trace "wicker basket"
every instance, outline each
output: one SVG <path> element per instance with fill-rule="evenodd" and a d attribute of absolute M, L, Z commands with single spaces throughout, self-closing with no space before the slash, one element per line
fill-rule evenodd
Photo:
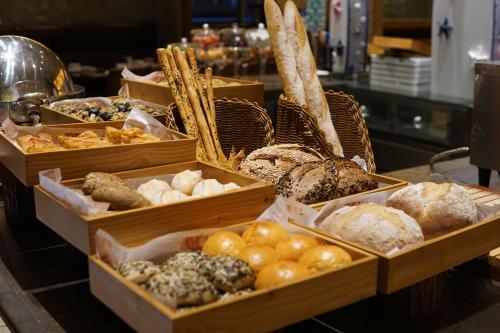
<path fill-rule="evenodd" d="M 357 155 L 365 159 L 369 172 L 375 172 L 376 168 L 372 149 L 366 125 L 361 113 L 359 105 L 353 97 L 342 92 L 327 91 L 325 94 L 327 99 L 332 116 L 332 120 L 342 145 L 345 157 L 351 158 Z M 331 144 L 327 142 L 324 132 L 320 130 L 316 117 L 310 114 L 305 107 L 286 97 L 281 95 L 278 102 L 276 133 L 276 143 L 299 143 L 314 148 L 326 156 L 333 156 L 333 148 Z"/>
<path fill-rule="evenodd" d="M 215 99 L 216 119 L 219 138 L 224 153 L 228 156 L 233 145 L 237 152 L 243 148 L 247 155 L 254 150 L 273 144 L 274 144 L 274 132 L 271 120 L 266 111 L 256 103 L 245 100 L 221 98 L 223 99 Z M 175 104 L 171 104 L 169 108 L 176 117 L 177 124 L 181 131 L 185 131 Z"/>

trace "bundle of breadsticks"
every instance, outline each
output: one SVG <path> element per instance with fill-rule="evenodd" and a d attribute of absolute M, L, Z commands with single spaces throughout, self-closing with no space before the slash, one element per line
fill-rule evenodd
<path fill-rule="evenodd" d="M 332 144 L 335 155 L 343 156 L 343 150 L 331 119 L 330 112 L 321 84 L 317 75 L 315 61 L 309 43 L 306 30 L 300 14 L 294 2 L 290 0 L 286 1 L 283 14 L 275 0 L 265 0 L 265 14 L 273 51 L 282 83 L 284 87 L 285 95 L 302 105 L 306 105 L 308 110 L 317 118 L 320 129 L 325 133 L 327 140 Z"/>
<path fill-rule="evenodd" d="M 207 161 L 221 166 L 227 169 L 235 170 L 244 157 L 244 150 L 236 153 L 233 146 L 233 148 L 228 159 L 224 154 L 218 136 L 216 122 L 214 98 L 212 80 L 212 70 L 209 66 L 205 71 L 206 89 L 204 88 L 196 60 L 194 51 L 191 47 L 184 51 L 177 47 L 165 49 L 161 48 L 157 50 L 157 55 L 166 77 L 173 97 L 182 119 L 187 134 L 195 138 L 197 159 L 203 161 Z"/>

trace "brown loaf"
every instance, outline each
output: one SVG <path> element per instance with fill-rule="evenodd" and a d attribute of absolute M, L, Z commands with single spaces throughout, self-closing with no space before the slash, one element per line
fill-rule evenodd
<path fill-rule="evenodd" d="M 306 29 L 298 9 L 293 1 L 287 1 L 284 10 L 284 21 L 289 41 L 294 51 L 295 59 L 298 73 L 303 83 L 305 99 L 308 108 L 312 114 L 316 116 L 320 129 L 324 131 L 327 139 L 333 146 L 335 155 L 343 156 L 343 151 L 337 134 L 333 125 L 327 101 L 320 81 L 317 75 L 317 71 L 314 56 L 311 50 L 308 39 Z"/>
<path fill-rule="evenodd" d="M 305 105 L 304 85 L 297 72 L 294 51 L 288 39 L 282 13 L 279 7 L 274 0 L 265 0 L 264 5 L 266 19 L 274 56 L 278 69 L 279 74 L 283 85 L 286 96 L 294 100 L 301 105 Z"/>
<path fill-rule="evenodd" d="M 466 189 L 459 185 L 452 183 L 448 183 L 438 184 L 430 182 L 425 182 L 408 186 L 392 194 L 386 203 L 386 205 L 403 211 L 417 220 L 421 227 L 425 237 L 430 238 L 467 226 L 477 221 L 477 210 L 474 203 Z"/>

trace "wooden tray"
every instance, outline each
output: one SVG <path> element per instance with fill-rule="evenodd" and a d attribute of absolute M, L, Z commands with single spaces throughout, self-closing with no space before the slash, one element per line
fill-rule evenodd
<path fill-rule="evenodd" d="M 183 201 L 176 203 L 109 213 L 102 216 L 82 216 L 48 193 L 39 186 L 35 186 L 35 201 L 37 218 L 84 253 L 89 254 L 95 253 L 94 238 L 97 229 L 101 228 L 112 234 L 119 241 L 126 244 L 135 244 L 135 242 L 143 242 L 158 235 L 184 230 L 201 228 L 208 225 L 221 226 L 242 222 L 257 218 L 274 200 L 274 187 L 269 183 L 259 181 L 255 179 L 221 169 L 213 165 L 202 162 L 192 161 L 192 162 L 114 173 L 121 178 L 133 178 L 177 173 L 186 170 L 202 170 L 203 178 L 214 178 L 223 183 L 235 182 L 244 188 L 216 195 Z M 82 179 L 61 182 L 66 185 L 82 184 Z"/>
<path fill-rule="evenodd" d="M 495 217 L 426 241 L 390 256 L 355 243 L 344 240 L 341 241 L 379 256 L 378 281 L 378 290 L 383 293 L 389 294 L 422 281 L 465 262 L 486 254 L 500 245 L 500 217 Z M 484 200 L 499 200 L 492 197 L 491 193 L 472 188 L 468 188 L 474 200 L 484 204 L 490 202 Z M 318 229 L 313 230 L 329 238 L 328 234 Z"/>
<path fill-rule="evenodd" d="M 252 102 L 255 102 L 262 106 L 264 101 L 264 90 L 263 83 L 224 77 L 215 76 L 213 77 L 227 82 L 236 82 L 241 84 L 238 86 L 214 87 L 214 97 L 219 98 L 225 97 L 230 99 L 235 98 L 242 100 L 245 99 Z M 128 84 L 129 92 L 131 97 L 167 106 L 172 103 L 174 103 L 174 101 L 169 88 L 158 84 L 125 79 L 121 79 L 121 85 Z"/>
<path fill-rule="evenodd" d="M 379 183 L 379 188 L 355 194 L 347 197 L 354 197 L 382 191 L 392 190 L 400 188 L 406 186 L 408 183 L 405 181 L 385 176 L 372 173 L 368 173 Z M 320 209 L 330 201 L 326 202 L 321 202 L 314 204 L 309 205 L 313 208 Z"/>
<path fill-rule="evenodd" d="M 139 332 L 267 332 L 344 306 L 374 295 L 376 291 L 377 259 L 368 253 L 334 240 L 326 239 L 331 243 L 339 246 L 349 252 L 353 259 L 353 263 L 343 268 L 312 276 L 304 280 L 268 290 L 261 290 L 245 295 L 179 312 L 174 311 L 157 300 L 149 293 L 134 283 L 125 279 L 109 265 L 93 256 L 89 260 L 89 271 L 91 291 L 101 301 L 132 327 Z"/>
<path fill-rule="evenodd" d="M 69 179 L 81 177 L 91 171 L 114 172 L 181 162 L 191 161 L 195 159 L 195 144 L 193 139 L 179 132 L 168 130 L 181 139 L 151 143 L 120 145 L 109 147 L 78 149 L 41 153 L 26 153 L 8 136 L 0 130 L 0 162 L 10 171 L 26 186 L 32 186 L 38 183 L 38 172 L 46 169 L 60 168 L 64 179 Z M 64 125 L 57 125 L 57 127 L 74 127 L 88 129 L 102 128 L 108 126 L 119 128 L 123 127 L 123 121 L 117 122 L 87 123 L 79 123 Z"/>

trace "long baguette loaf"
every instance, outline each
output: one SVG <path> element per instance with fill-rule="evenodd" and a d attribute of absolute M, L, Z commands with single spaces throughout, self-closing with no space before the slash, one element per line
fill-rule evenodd
<path fill-rule="evenodd" d="M 284 21 L 289 41 L 294 51 L 297 69 L 304 86 L 305 101 L 308 108 L 316 117 L 320 128 L 325 134 L 328 142 L 332 143 L 335 155 L 343 156 L 343 151 L 332 121 L 327 101 L 321 84 L 317 75 L 316 64 L 309 43 L 306 30 L 300 14 L 294 2 L 290 0 L 286 2 L 284 9 Z"/>
<path fill-rule="evenodd" d="M 272 47 L 275 60 L 277 64 L 278 70 L 284 89 L 286 96 L 294 100 L 298 103 L 302 105 L 306 104 L 304 92 L 304 86 L 302 81 L 297 72 L 296 59 L 295 61 L 294 51 L 288 40 L 282 13 L 278 5 L 274 0 L 265 0 L 264 5 L 266 20 Z"/>

